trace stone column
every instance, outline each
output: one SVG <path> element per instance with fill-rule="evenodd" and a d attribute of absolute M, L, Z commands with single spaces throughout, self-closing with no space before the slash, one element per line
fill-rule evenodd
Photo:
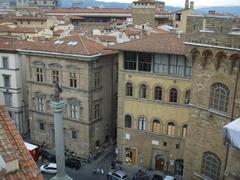
<path fill-rule="evenodd" d="M 64 103 L 61 99 L 60 101 L 52 101 L 52 105 L 54 116 L 54 121 L 55 139 L 55 144 L 56 156 L 57 172 L 56 176 L 50 179 L 53 180 L 72 180 L 65 172 L 65 158 L 64 141 L 63 122 L 63 117 Z"/>

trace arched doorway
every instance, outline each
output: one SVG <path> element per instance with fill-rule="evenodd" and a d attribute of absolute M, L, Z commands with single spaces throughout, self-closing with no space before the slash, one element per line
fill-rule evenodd
<path fill-rule="evenodd" d="M 164 171 L 164 160 L 162 156 L 163 155 L 158 155 L 156 156 L 155 165 L 155 169 L 160 171 Z"/>

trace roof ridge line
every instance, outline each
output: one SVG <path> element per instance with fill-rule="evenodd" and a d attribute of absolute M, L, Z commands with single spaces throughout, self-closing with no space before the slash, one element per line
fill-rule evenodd
<path fill-rule="evenodd" d="M 89 52 L 83 41 L 81 36 L 80 35 L 80 40 L 85 50 L 86 50 L 87 54 L 89 54 Z"/>

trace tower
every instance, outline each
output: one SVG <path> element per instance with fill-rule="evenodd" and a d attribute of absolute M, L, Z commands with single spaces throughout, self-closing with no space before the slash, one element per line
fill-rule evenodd
<path fill-rule="evenodd" d="M 153 0 L 137 0 L 139 1 L 134 1 L 131 9 L 132 13 L 133 23 L 134 25 L 138 25 L 147 24 L 153 26 L 155 25 L 155 20 L 156 2 Z"/>
<path fill-rule="evenodd" d="M 185 9 L 189 9 L 189 0 L 186 0 L 185 3 Z"/>

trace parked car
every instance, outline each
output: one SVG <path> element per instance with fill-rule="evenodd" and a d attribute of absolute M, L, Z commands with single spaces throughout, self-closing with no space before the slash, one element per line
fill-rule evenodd
<path fill-rule="evenodd" d="M 128 180 L 128 178 L 127 174 L 122 171 L 118 170 L 117 171 L 115 170 L 111 171 L 107 174 L 107 180 Z"/>
<path fill-rule="evenodd" d="M 167 176 L 169 175 L 165 176 L 164 180 L 174 180 L 176 179 L 172 176 Z"/>
<path fill-rule="evenodd" d="M 70 158 L 65 160 L 65 165 L 70 168 L 76 169 L 76 170 L 80 168 L 81 167 L 81 163 L 79 159 L 74 158 Z"/>
<path fill-rule="evenodd" d="M 43 165 L 40 167 L 40 171 L 44 173 L 55 174 L 57 173 L 57 167 L 56 163 L 48 163 L 50 164 Z"/>
<path fill-rule="evenodd" d="M 154 174 L 152 178 L 152 180 L 163 180 L 163 176 L 156 174 Z"/>

